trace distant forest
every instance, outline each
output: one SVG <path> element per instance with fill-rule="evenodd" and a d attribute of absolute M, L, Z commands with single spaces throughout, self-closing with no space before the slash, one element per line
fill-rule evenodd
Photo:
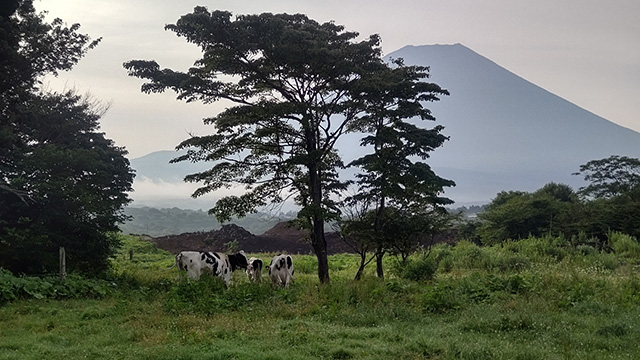
<path fill-rule="evenodd" d="M 120 225 L 121 231 L 126 234 L 131 234 L 148 235 L 154 237 L 190 232 L 207 231 L 220 229 L 221 225 L 215 217 L 202 210 L 193 210 L 174 208 L 126 207 L 124 213 L 132 219 Z M 250 214 L 243 218 L 239 219 L 235 219 L 230 222 L 239 226 L 254 234 L 259 235 L 270 229 L 279 222 L 294 219 L 295 213 L 282 213 L 276 214 L 264 213 L 260 213 Z"/>

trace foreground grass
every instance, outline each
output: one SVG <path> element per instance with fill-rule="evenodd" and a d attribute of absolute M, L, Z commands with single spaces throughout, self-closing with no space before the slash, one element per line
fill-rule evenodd
<path fill-rule="evenodd" d="M 296 281 L 289 290 L 274 289 L 268 284 L 249 284 L 240 272 L 235 274 L 233 286 L 226 291 L 219 281 L 206 278 L 198 282 L 177 281 L 175 272 L 164 271 L 171 263 L 171 256 L 138 243 L 127 243 L 138 248 L 133 262 L 120 257 L 116 262 L 117 276 L 112 290 L 102 297 L 58 300 L 54 298 L 13 300 L 0 307 L 0 359 L 85 358 L 120 359 L 417 359 L 640 359 L 640 284 L 636 260 L 628 256 L 570 249 L 553 243 L 550 239 L 534 239 L 502 247 L 480 248 L 470 243 L 436 247 L 427 259 L 437 261 L 434 279 L 418 282 L 404 279 L 397 273 L 388 272 L 387 280 L 379 280 L 369 273 L 362 282 L 352 282 L 357 260 L 347 254 L 331 257 L 332 283 L 328 286 L 317 284 L 313 256 L 295 256 Z M 417 255 L 414 262 L 425 260 Z"/>

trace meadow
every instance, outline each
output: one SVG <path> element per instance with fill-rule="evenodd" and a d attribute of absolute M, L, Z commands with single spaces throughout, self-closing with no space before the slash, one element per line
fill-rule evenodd
<path fill-rule="evenodd" d="M 72 275 L 61 285 L 56 278 L 15 277 L 0 269 L 0 359 L 414 359 L 640 359 L 640 246 L 634 237 L 612 233 L 605 251 L 558 237 L 531 238 L 484 248 L 464 241 L 454 246 L 441 244 L 415 254 L 403 266 L 392 257 L 386 257 L 384 281 L 375 277 L 372 266 L 361 281 L 354 281 L 358 258 L 347 254 L 330 256 L 331 283 L 325 286 L 317 281 L 315 256 L 295 255 L 296 280 L 289 290 L 274 288 L 266 280 L 259 284 L 248 283 L 244 272 L 236 272 L 229 290 L 219 280 L 206 277 L 197 282 L 179 278 L 171 255 L 133 237 L 125 237 L 123 250 L 113 262 L 113 273 L 106 279 L 90 279 Z M 272 254 L 252 254 L 268 260 Z M 129 250 L 135 255 L 129 260 Z"/>

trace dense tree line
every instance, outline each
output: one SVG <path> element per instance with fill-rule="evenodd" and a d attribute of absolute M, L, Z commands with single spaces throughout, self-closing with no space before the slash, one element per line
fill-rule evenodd
<path fill-rule="evenodd" d="M 19 273 L 40 273 L 57 271 L 58 247 L 66 247 L 68 269 L 89 272 L 100 272 L 107 269 L 109 256 L 115 252 L 118 240 L 108 232 L 117 230 L 117 223 L 125 219 L 121 208 L 130 201 L 126 192 L 132 190 L 133 173 L 125 156 L 127 152 L 99 131 L 99 120 L 106 109 L 94 100 L 71 91 L 60 93 L 44 91 L 40 85 L 42 77 L 46 75 L 56 76 L 61 71 L 70 70 L 86 53 L 100 42 L 78 32 L 78 23 L 68 27 L 58 18 L 47 24 L 43 14 L 36 13 L 31 0 L 12 0 L 3 2 L 0 12 L 0 171 L 0 267 Z"/>
<path fill-rule="evenodd" d="M 490 244 L 529 237 L 546 235 L 563 236 L 569 239 L 589 239 L 603 245 L 612 231 L 622 232 L 635 237 L 640 237 L 640 160 L 616 155 L 608 158 L 591 161 L 579 167 L 580 171 L 574 174 L 583 176 L 589 184 L 576 191 L 567 185 L 551 183 L 534 192 L 506 191 L 498 194 L 479 216 L 480 222 L 476 225 L 477 231 L 470 235 L 477 236 L 484 244 Z"/>

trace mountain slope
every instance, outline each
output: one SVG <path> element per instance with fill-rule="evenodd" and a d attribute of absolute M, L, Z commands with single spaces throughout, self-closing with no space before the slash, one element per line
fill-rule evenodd
<path fill-rule="evenodd" d="M 406 64 L 430 66 L 431 81 L 449 90 L 451 95 L 438 102 L 427 104 L 437 119 L 435 123 L 445 125 L 444 133 L 451 138 L 442 148 L 436 150 L 429 162 L 440 175 L 455 180 L 458 186 L 446 193 L 459 202 L 488 200 L 501 190 L 534 190 L 551 181 L 566 183 L 575 187 L 583 185 L 582 178 L 570 175 L 589 160 L 604 158 L 616 154 L 640 158 L 640 134 L 595 115 L 521 78 L 460 44 L 450 45 L 408 46 L 389 54 L 393 58 L 403 58 Z M 435 125 L 428 122 L 425 126 Z"/>

